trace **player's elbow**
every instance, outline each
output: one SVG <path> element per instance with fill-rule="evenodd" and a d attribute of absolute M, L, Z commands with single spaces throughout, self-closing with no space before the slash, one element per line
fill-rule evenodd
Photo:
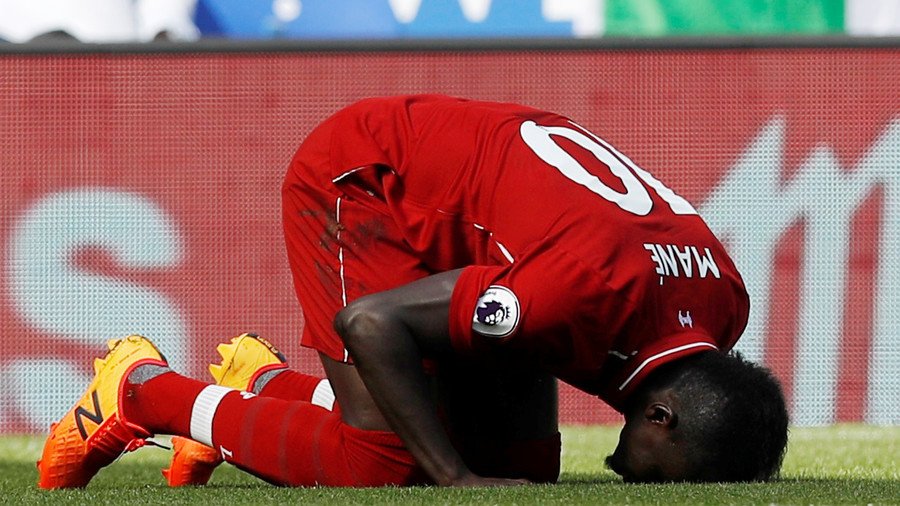
<path fill-rule="evenodd" d="M 370 297 L 364 297 L 350 304 L 338 312 L 333 321 L 334 329 L 342 339 L 347 348 L 352 354 L 356 354 L 367 344 L 373 344 L 379 341 L 381 337 L 389 334 L 392 323 L 392 319 L 390 311 Z"/>

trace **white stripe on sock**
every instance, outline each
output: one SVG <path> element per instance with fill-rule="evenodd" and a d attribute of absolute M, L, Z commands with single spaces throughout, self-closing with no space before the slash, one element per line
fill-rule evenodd
<path fill-rule="evenodd" d="M 311 400 L 312 404 L 322 407 L 330 411 L 333 410 L 333 406 L 335 401 L 335 396 L 329 381 L 328 379 L 323 379 L 318 384 L 314 390 Z"/>
<path fill-rule="evenodd" d="M 218 385 L 209 385 L 202 390 L 195 400 L 192 409 L 190 425 L 190 431 L 191 439 L 200 442 L 209 446 L 213 446 L 212 439 L 212 426 L 215 413 L 224 396 L 236 390 Z"/>

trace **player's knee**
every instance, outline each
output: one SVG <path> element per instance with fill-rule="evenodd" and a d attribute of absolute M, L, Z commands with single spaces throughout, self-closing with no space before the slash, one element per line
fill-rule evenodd
<path fill-rule="evenodd" d="M 387 314 L 368 298 L 361 298 L 351 303 L 339 311 L 333 321 L 334 329 L 343 340 L 348 349 L 352 350 L 361 339 L 382 333 L 387 324 Z"/>

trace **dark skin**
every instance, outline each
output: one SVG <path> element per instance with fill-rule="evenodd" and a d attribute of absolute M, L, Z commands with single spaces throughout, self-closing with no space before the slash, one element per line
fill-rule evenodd
<path fill-rule="evenodd" d="M 627 410 L 625 425 L 620 434 L 619 443 L 613 455 L 606 458 L 607 467 L 623 477 L 625 482 L 662 482 L 683 481 L 689 478 L 689 469 L 686 451 L 676 435 L 679 420 L 677 412 L 678 402 L 677 396 L 670 388 L 650 392 Z"/>
<path fill-rule="evenodd" d="M 438 486 L 501 486 L 526 484 L 526 480 L 478 476 L 470 470 L 452 444 L 439 418 L 430 383 L 422 367 L 422 358 L 453 357 L 449 331 L 449 306 L 453 288 L 461 270 L 454 270 L 433 275 L 394 289 L 369 295 L 356 300 L 336 315 L 334 325 L 354 360 L 355 366 L 343 364 L 322 355 L 323 365 L 342 407 L 342 415 L 345 422 L 355 427 L 368 430 L 392 430 L 399 435 L 419 464 Z M 671 431 L 678 424 L 673 399 L 662 397 L 643 409 L 644 416 L 628 416 L 615 455 L 610 458 L 614 470 L 630 481 L 678 480 L 682 477 L 684 462 L 678 445 L 672 442 Z"/>

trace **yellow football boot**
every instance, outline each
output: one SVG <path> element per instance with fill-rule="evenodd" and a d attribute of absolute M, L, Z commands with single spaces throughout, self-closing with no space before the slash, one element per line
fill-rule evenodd
<path fill-rule="evenodd" d="M 262 373 L 275 369 L 282 369 L 287 367 L 286 360 L 283 354 L 279 351 L 267 340 L 254 334 L 246 333 L 232 339 L 230 344 L 221 343 L 217 347 L 217 352 L 222 358 L 222 363 L 209 365 L 209 371 L 219 385 L 240 390 L 248 390 L 252 388 L 255 381 Z"/>
<path fill-rule="evenodd" d="M 265 339 L 253 334 L 245 333 L 232 339 L 230 344 L 218 344 L 217 351 L 222 358 L 221 364 L 210 364 L 209 370 L 218 385 L 229 387 L 244 391 L 250 390 L 259 376 L 263 373 L 275 369 L 282 369 L 287 367 L 285 356 Z M 216 467 L 224 461 L 215 449 L 187 438 L 177 436 L 172 438 L 174 452 L 170 467 L 162 471 L 169 485 L 173 487 L 188 485 L 202 485 L 207 483 Z"/>
<path fill-rule="evenodd" d="M 111 463 L 123 453 L 143 446 L 146 439 L 152 435 L 147 430 L 125 420 L 120 411 L 123 381 L 135 367 L 145 364 L 167 365 L 165 358 L 149 340 L 141 336 L 133 335 L 117 340 L 111 340 L 107 343 L 109 350 L 104 358 L 94 359 L 95 376 L 80 400 L 61 420 L 53 424 L 37 466 L 39 471 L 39 487 L 46 489 L 84 487 L 101 468 Z"/>

